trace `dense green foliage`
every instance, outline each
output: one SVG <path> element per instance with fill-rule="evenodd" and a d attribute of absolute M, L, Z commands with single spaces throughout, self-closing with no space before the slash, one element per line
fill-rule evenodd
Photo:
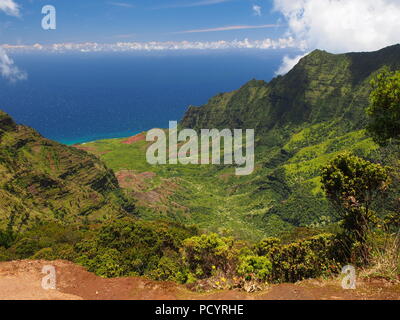
<path fill-rule="evenodd" d="M 374 140 L 381 144 L 386 144 L 391 139 L 400 138 L 400 71 L 392 72 L 385 68 L 371 83 L 373 89 L 370 98 L 370 104 L 367 111 L 370 121 L 368 126 L 368 130 L 374 138 Z"/>
<path fill-rule="evenodd" d="M 339 266 L 343 262 L 338 254 L 339 244 L 335 236 L 328 234 L 323 234 L 278 247 L 272 247 L 271 251 L 266 254 L 273 263 L 272 272 L 272 278 L 274 281 L 287 282 L 294 282 L 309 278 L 316 278 L 325 275 L 330 275 L 339 271 Z"/>
<path fill-rule="evenodd" d="M 118 182 L 113 172 L 94 156 L 83 151 L 54 142 L 44 138 L 31 128 L 17 125 L 8 115 L 0 111 L 0 228 L 6 228 L 16 231 L 21 230 L 38 220 L 73 222 L 86 220 L 91 221 L 100 221 L 109 216 L 121 216 L 136 212 L 132 200 L 127 199 L 119 187 Z"/>
<path fill-rule="evenodd" d="M 97 227 L 88 228 L 83 225 L 65 225 L 54 222 L 47 222 L 35 224 L 23 233 L 6 236 L 5 231 L 0 231 L 1 239 L 7 239 L 5 244 L 0 245 L 0 260 L 30 259 L 42 259 L 49 260 L 64 259 L 79 263 L 98 275 L 105 277 L 130 276 L 148 276 L 154 279 L 186 282 L 188 274 L 187 267 L 181 263 L 181 255 L 179 251 L 183 244 L 183 240 L 198 234 L 196 228 L 186 227 L 177 224 L 160 221 L 149 222 L 126 217 L 122 219 L 110 220 Z"/>
<path fill-rule="evenodd" d="M 359 255 L 364 262 L 368 261 L 367 235 L 371 224 L 376 218 L 374 211 L 371 208 L 373 203 L 378 197 L 382 197 L 389 184 L 389 177 L 386 168 L 379 164 L 375 164 L 347 153 L 338 156 L 329 163 L 322 171 L 322 183 L 328 197 L 336 206 L 338 212 L 343 223 L 343 227 L 354 244 L 359 246 Z"/>
<path fill-rule="evenodd" d="M 334 210 L 328 202 L 321 187 L 320 169 L 339 154 L 348 151 L 360 157 L 371 159 L 376 156 L 379 147 L 365 132 L 367 120 L 364 109 L 368 106 L 371 78 L 386 65 L 396 69 L 400 60 L 400 46 L 393 46 L 376 52 L 335 55 L 317 50 L 301 60 L 299 64 L 285 76 L 276 78 L 269 82 L 252 80 L 234 92 L 218 94 L 202 107 L 190 107 L 180 123 L 180 127 L 201 128 L 255 128 L 256 156 L 255 172 L 251 176 L 235 177 L 233 166 L 185 165 L 151 166 L 146 162 L 145 151 L 149 144 L 143 139 L 130 144 L 124 144 L 125 139 L 104 140 L 85 144 L 84 148 L 98 156 L 115 171 L 125 189 L 136 199 L 141 218 L 149 220 L 163 218 L 187 224 L 196 224 L 203 230 L 255 241 L 268 236 L 279 236 L 297 227 L 324 226 L 338 221 Z"/>
<path fill-rule="evenodd" d="M 236 278 L 240 281 L 250 280 L 257 281 L 295 281 L 310 277 L 326 275 L 336 270 L 336 262 L 332 254 L 334 239 L 332 235 L 321 235 L 284 245 L 277 239 L 265 239 L 254 245 L 227 237 L 221 237 L 214 233 L 197 235 L 197 229 L 160 221 L 151 222 L 129 218 L 108 221 L 102 226 L 89 229 L 82 225 L 63 225 L 53 222 L 38 223 L 22 234 L 13 235 L 8 247 L 0 246 L 0 260 L 21 259 L 29 258 L 50 260 L 63 259 L 73 261 L 102 277 L 143 276 L 158 280 L 170 280 L 182 283 L 187 283 L 212 277 L 216 274 L 222 275 L 228 279 Z"/>
<path fill-rule="evenodd" d="M 225 273 L 232 273 L 232 272 L 236 265 L 239 251 L 234 247 L 235 243 L 233 238 L 228 238 L 220 237 L 214 233 L 204 234 L 198 237 L 193 237 L 185 240 L 183 244 L 183 250 L 184 258 L 188 265 L 190 271 L 194 274 L 196 278 L 206 278 L 211 276 L 214 268 L 222 271 Z"/>
<path fill-rule="evenodd" d="M 168 260 L 173 261 L 179 260 L 179 256 L 178 252 L 183 240 L 193 235 L 195 230 L 177 225 L 154 221 L 150 222 L 136 220 L 129 218 L 123 218 L 114 222 L 110 222 L 103 226 L 96 232 L 94 237 L 81 242 L 76 245 L 76 250 L 79 256 L 76 261 L 88 267 L 89 271 L 92 271 L 99 275 L 108 277 L 112 276 L 141 275 L 146 275 L 151 274 L 155 277 L 164 280 L 184 280 L 179 266 L 174 270 L 173 274 L 169 274 L 165 268 Z"/>
<path fill-rule="evenodd" d="M 359 256 L 371 241 L 380 245 L 382 238 L 400 227 L 400 179 L 399 146 L 394 142 L 380 148 L 366 133 L 367 118 L 365 112 L 370 91 L 370 80 L 385 66 L 399 68 L 400 46 L 393 46 L 376 52 L 335 55 L 317 50 L 306 57 L 290 72 L 269 82 L 252 80 L 237 91 L 217 95 L 202 107 L 190 107 L 179 127 L 204 128 L 256 128 L 256 157 L 255 172 L 249 176 L 234 176 L 234 166 L 212 165 L 179 165 L 153 166 L 146 163 L 145 154 L 149 144 L 141 134 L 130 144 L 123 139 L 97 141 L 74 147 L 67 147 L 45 139 L 31 129 L 17 125 L 5 114 L 0 112 L 0 260 L 25 259 L 65 259 L 76 262 L 102 277 L 145 276 L 153 279 L 202 284 L 202 288 L 220 288 L 243 287 L 244 282 L 293 282 L 304 279 L 330 275 L 339 271 L 342 265 L 349 262 L 354 254 Z M 399 74 L 385 71 L 373 83 L 369 113 L 371 121 L 369 128 L 378 142 L 396 137 Z M 385 200 L 381 196 L 390 182 Z"/>
<path fill-rule="evenodd" d="M 270 260 L 266 257 L 262 256 L 250 255 L 245 256 L 241 256 L 240 259 L 237 270 L 237 273 L 245 278 L 245 280 L 252 280 L 265 281 L 271 278 L 272 264 Z"/>
<path fill-rule="evenodd" d="M 251 246 L 236 242 L 229 238 L 220 237 L 215 234 L 210 234 L 185 240 L 184 245 L 185 261 L 189 264 L 189 268 L 196 278 L 212 277 L 216 272 L 231 277 L 241 277 L 245 280 L 276 282 L 294 282 L 305 279 L 331 275 L 338 272 L 342 262 L 340 253 L 337 249 L 340 241 L 332 234 L 323 234 L 283 245 L 280 240 L 275 238 L 267 238 Z"/>

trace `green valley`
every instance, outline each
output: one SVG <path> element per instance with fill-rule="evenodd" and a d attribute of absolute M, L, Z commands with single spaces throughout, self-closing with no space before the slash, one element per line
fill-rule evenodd
<path fill-rule="evenodd" d="M 195 129 L 255 129 L 255 171 L 247 176 L 235 176 L 235 165 L 150 165 L 146 159 L 146 151 L 151 143 L 146 141 L 146 132 L 127 138 L 101 140 L 71 146 L 67 146 L 48 140 L 32 129 L 15 123 L 7 114 L 0 112 L 0 261 L 24 259 L 70 260 L 103 277 L 139 276 L 185 283 L 193 290 L 228 289 L 262 290 L 267 283 L 296 281 L 339 274 L 342 266 L 349 262 L 360 267 L 371 266 L 370 273 L 392 279 L 400 273 L 398 242 L 400 173 L 398 136 L 400 87 L 400 63 L 400 44 L 374 52 L 338 54 L 317 50 L 304 57 L 291 71 L 270 81 L 252 80 L 235 91 L 216 95 L 203 106 L 189 108 L 177 127 Z M 396 110 L 387 116 L 388 107 Z M 384 135 L 382 142 L 375 137 Z"/>
<path fill-rule="evenodd" d="M 203 230 L 250 240 L 258 240 L 266 236 L 279 235 L 299 227 L 324 226 L 336 221 L 334 211 L 327 202 L 321 189 L 320 170 L 329 160 L 344 151 L 350 151 L 359 156 L 370 158 L 379 147 L 366 134 L 364 129 L 366 121 L 365 109 L 368 105 L 371 78 L 385 66 L 397 69 L 400 61 L 400 45 L 370 53 L 355 53 L 336 55 L 317 50 L 308 55 L 285 76 L 276 78 L 269 82 L 252 80 L 236 91 L 217 95 L 202 107 L 190 107 L 180 123 L 180 127 L 197 129 L 206 128 L 256 128 L 256 171 L 248 177 L 235 177 L 233 167 L 204 165 L 181 165 L 151 166 L 146 163 L 145 151 L 149 144 L 141 133 L 131 144 L 123 143 L 126 139 L 115 139 L 92 142 L 79 147 L 95 154 L 116 172 L 120 182 L 136 201 L 143 219 L 166 219 L 199 226 Z"/>

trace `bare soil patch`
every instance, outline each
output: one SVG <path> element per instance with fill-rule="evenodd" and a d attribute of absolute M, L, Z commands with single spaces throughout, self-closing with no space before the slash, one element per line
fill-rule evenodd
<path fill-rule="evenodd" d="M 185 286 L 169 282 L 159 282 L 137 277 L 105 279 L 88 272 L 82 267 L 66 261 L 22 260 L 24 261 L 0 262 L 0 299 L 19 300 L 23 299 L 44 300 L 112 300 L 116 299 L 131 300 L 177 300 L 181 299 L 192 300 L 309 300 L 364 300 L 373 299 L 386 300 L 391 299 L 400 300 L 400 286 L 381 279 L 376 279 L 364 282 L 359 282 L 357 290 L 342 290 L 339 280 L 309 280 L 294 284 L 287 284 L 271 285 L 267 290 L 251 294 L 236 290 L 220 291 L 202 294 L 189 291 Z M 52 265 L 56 268 L 57 286 L 56 290 L 46 290 L 41 287 L 41 280 L 44 275 L 41 271 L 44 265 Z"/>
<path fill-rule="evenodd" d="M 144 133 L 139 133 L 141 134 L 138 134 L 129 138 L 128 139 L 121 142 L 121 143 L 126 144 L 132 144 L 136 142 L 145 140 L 146 139 L 146 135 L 145 137 Z"/>

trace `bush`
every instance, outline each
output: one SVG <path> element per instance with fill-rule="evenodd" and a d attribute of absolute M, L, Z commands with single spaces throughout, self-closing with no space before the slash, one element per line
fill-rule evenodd
<path fill-rule="evenodd" d="M 8 230 L 0 230 L 0 246 L 3 247 L 7 248 L 11 247 L 14 242 L 16 238 L 16 236 L 12 231 Z"/>
<path fill-rule="evenodd" d="M 10 254 L 6 248 L 4 247 L 0 247 L 0 261 L 7 261 L 11 260 L 11 258 Z"/>
<path fill-rule="evenodd" d="M 36 252 L 40 250 L 41 248 L 37 240 L 28 238 L 23 238 L 19 240 L 10 248 L 10 251 L 16 255 L 19 259 L 26 259 L 30 257 Z"/>
<path fill-rule="evenodd" d="M 182 264 L 178 257 L 173 258 L 164 256 L 160 259 L 158 263 L 157 268 L 149 273 L 149 277 L 155 280 L 168 281 L 174 281 L 180 283 L 186 283 L 188 279 L 188 271 Z"/>
<path fill-rule="evenodd" d="M 269 259 L 264 256 L 257 256 L 254 255 L 250 256 L 244 256 L 240 257 L 238 266 L 237 271 L 240 276 L 244 276 L 246 280 L 256 280 L 265 281 L 271 274 L 272 268 L 272 264 Z"/>
<path fill-rule="evenodd" d="M 213 270 L 219 270 L 227 274 L 234 272 L 238 257 L 239 249 L 235 245 L 233 238 L 221 237 L 214 233 L 197 236 L 184 240 L 182 252 L 186 263 L 187 263 L 190 271 L 197 277 L 203 279 L 211 276 Z"/>
<path fill-rule="evenodd" d="M 382 198 L 390 183 L 390 179 L 388 173 L 388 168 L 381 166 L 383 165 L 373 163 L 348 153 L 344 153 L 339 155 L 323 168 L 321 182 L 328 198 L 336 207 L 341 219 L 343 220 L 343 228 L 348 236 L 358 248 L 356 252 L 361 264 L 367 264 L 369 259 L 369 249 L 366 243 L 371 224 L 376 220 L 375 212 L 371 208 L 378 198 Z"/>
<path fill-rule="evenodd" d="M 279 251 L 281 240 L 277 238 L 267 238 L 262 240 L 255 245 L 254 249 L 257 255 L 262 256 L 272 256 L 276 253 L 275 252 Z"/>
<path fill-rule="evenodd" d="M 177 224 L 157 221 L 150 222 L 131 218 L 125 218 L 117 220 L 113 220 L 103 225 L 100 229 L 93 232 L 92 238 L 83 240 L 74 246 L 78 257 L 75 261 L 99 275 L 109 277 L 118 276 L 148 276 L 157 279 L 184 281 L 185 273 L 181 266 L 182 263 L 178 254 L 183 240 L 194 235 L 195 230 Z M 176 271 L 178 272 L 175 277 L 171 274 Z M 103 263 L 101 259 L 105 259 L 108 263 Z"/>
<path fill-rule="evenodd" d="M 370 104 L 367 110 L 367 114 L 369 117 L 369 122 L 367 129 L 377 143 L 383 145 L 392 139 L 400 139 L 400 71 L 392 72 L 386 68 L 371 81 L 372 91 L 370 95 Z"/>
<path fill-rule="evenodd" d="M 123 259 L 121 254 L 115 249 L 104 249 L 106 250 L 101 250 L 99 254 L 92 260 L 92 264 L 91 269 L 93 269 L 96 274 L 102 277 L 119 277 L 125 275 L 125 270 L 123 266 Z"/>
<path fill-rule="evenodd" d="M 52 248 L 43 248 L 34 254 L 31 258 L 31 259 L 40 260 L 48 260 L 50 261 L 58 259 L 56 254 Z"/>
<path fill-rule="evenodd" d="M 74 261 L 76 257 L 76 253 L 74 250 L 73 246 L 69 244 L 59 244 L 49 248 L 45 248 L 41 249 L 31 256 L 30 259 L 38 259 L 49 260 L 49 261 L 58 259 L 65 260 Z"/>
<path fill-rule="evenodd" d="M 337 272 L 339 271 L 338 259 L 336 258 L 337 241 L 334 235 L 328 234 L 322 234 L 317 236 L 282 246 L 278 252 L 276 252 L 271 260 L 273 264 L 272 269 L 272 277 L 275 281 L 284 282 L 294 282 L 305 279 L 312 278 L 316 278 L 325 275 Z"/>

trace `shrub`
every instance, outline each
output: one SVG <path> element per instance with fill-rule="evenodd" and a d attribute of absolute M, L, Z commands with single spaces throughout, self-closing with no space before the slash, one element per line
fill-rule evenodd
<path fill-rule="evenodd" d="M 10 251 L 14 253 L 19 259 L 26 259 L 33 255 L 33 254 L 41 249 L 41 248 L 37 240 L 32 239 L 28 238 L 23 238 L 19 240 L 10 248 Z"/>
<path fill-rule="evenodd" d="M 273 264 L 272 273 L 272 278 L 277 281 L 284 282 L 294 282 L 309 278 L 314 278 L 334 272 L 338 272 L 339 267 L 335 253 L 337 246 L 337 241 L 334 235 L 328 234 L 323 234 L 282 246 L 279 251 L 271 260 Z"/>
<path fill-rule="evenodd" d="M 101 250 L 99 254 L 95 258 L 92 262 L 92 268 L 96 274 L 102 277 L 118 277 L 124 275 L 125 271 L 122 265 L 122 259 L 123 261 L 121 254 L 117 250 L 113 249 L 104 249 L 106 250 Z"/>
<path fill-rule="evenodd" d="M 272 268 L 272 264 L 268 258 L 264 256 L 259 256 L 254 255 L 250 256 L 244 256 L 240 257 L 238 266 L 237 271 L 240 276 L 244 276 L 246 280 L 256 280 L 265 281 L 271 274 Z"/>
<path fill-rule="evenodd" d="M 359 248 L 358 255 L 361 259 L 361 263 L 365 264 L 368 263 L 369 251 L 366 242 L 371 222 L 375 219 L 375 215 L 371 207 L 376 200 L 384 193 L 390 183 L 390 181 L 387 168 L 347 153 L 339 155 L 323 168 L 322 173 L 322 183 L 327 196 L 336 207 L 340 216 L 343 221 L 343 226 L 348 235 Z"/>
<path fill-rule="evenodd" d="M 260 256 L 269 256 L 274 255 L 275 252 L 279 251 L 281 240 L 277 238 L 266 238 L 257 243 L 254 248 L 256 254 Z"/>
<path fill-rule="evenodd" d="M 16 238 L 16 234 L 9 230 L 0 230 L 0 246 L 3 247 L 7 248 L 11 247 L 14 242 Z"/>
<path fill-rule="evenodd" d="M 114 276 L 141 276 L 145 275 L 157 279 L 174 280 L 172 274 L 174 270 L 183 273 L 175 275 L 176 281 L 184 281 L 185 273 L 180 266 L 181 262 L 178 253 L 184 239 L 193 236 L 196 230 L 184 227 L 178 224 L 156 221 L 151 222 L 130 218 L 125 218 L 117 220 L 112 220 L 102 226 L 92 234 L 92 238 L 83 240 L 74 246 L 78 256 L 77 262 L 99 275 L 111 277 Z M 100 262 L 103 258 L 107 260 L 107 263 Z M 98 263 L 102 267 L 96 267 Z"/>
<path fill-rule="evenodd" d="M 0 261 L 7 261 L 11 260 L 11 258 L 10 254 L 6 248 L 4 247 L 0 247 Z"/>
<path fill-rule="evenodd" d="M 173 258 L 164 256 L 159 261 L 156 269 L 151 271 L 149 275 L 152 279 L 164 281 L 174 281 L 180 283 L 186 283 L 188 279 L 188 273 L 186 269 L 182 264 L 178 257 Z"/>
<path fill-rule="evenodd" d="M 294 282 L 308 278 L 313 278 L 339 271 L 338 262 L 341 260 L 338 254 L 339 242 L 335 236 L 331 234 L 321 234 L 309 238 L 293 242 L 289 244 L 282 245 L 279 239 L 275 238 L 268 238 L 261 241 L 255 245 L 255 253 L 268 259 L 271 263 L 271 267 L 269 279 L 275 282 Z"/>
<path fill-rule="evenodd" d="M 54 260 L 60 259 L 65 260 L 74 261 L 76 257 L 76 253 L 74 250 L 73 246 L 69 244 L 59 244 L 49 248 L 45 248 L 41 249 L 34 254 L 29 258 L 33 259 Z"/>
<path fill-rule="evenodd" d="M 238 258 L 239 249 L 235 245 L 233 238 L 221 237 L 214 233 L 205 234 L 187 239 L 183 241 L 183 247 L 182 251 L 185 261 L 188 265 L 190 271 L 198 278 L 206 278 L 211 276 L 213 270 L 217 269 L 227 274 L 234 272 L 236 263 Z"/>
<path fill-rule="evenodd" d="M 367 114 L 369 117 L 369 123 L 367 129 L 377 143 L 383 145 L 392 139 L 400 139 L 400 71 L 392 72 L 385 68 L 377 77 L 371 81 L 372 89 L 370 97 L 370 104 L 367 110 Z"/>
<path fill-rule="evenodd" d="M 52 248 L 43 248 L 34 254 L 31 258 L 37 260 L 49 260 L 49 261 L 58 259 L 56 254 Z"/>

